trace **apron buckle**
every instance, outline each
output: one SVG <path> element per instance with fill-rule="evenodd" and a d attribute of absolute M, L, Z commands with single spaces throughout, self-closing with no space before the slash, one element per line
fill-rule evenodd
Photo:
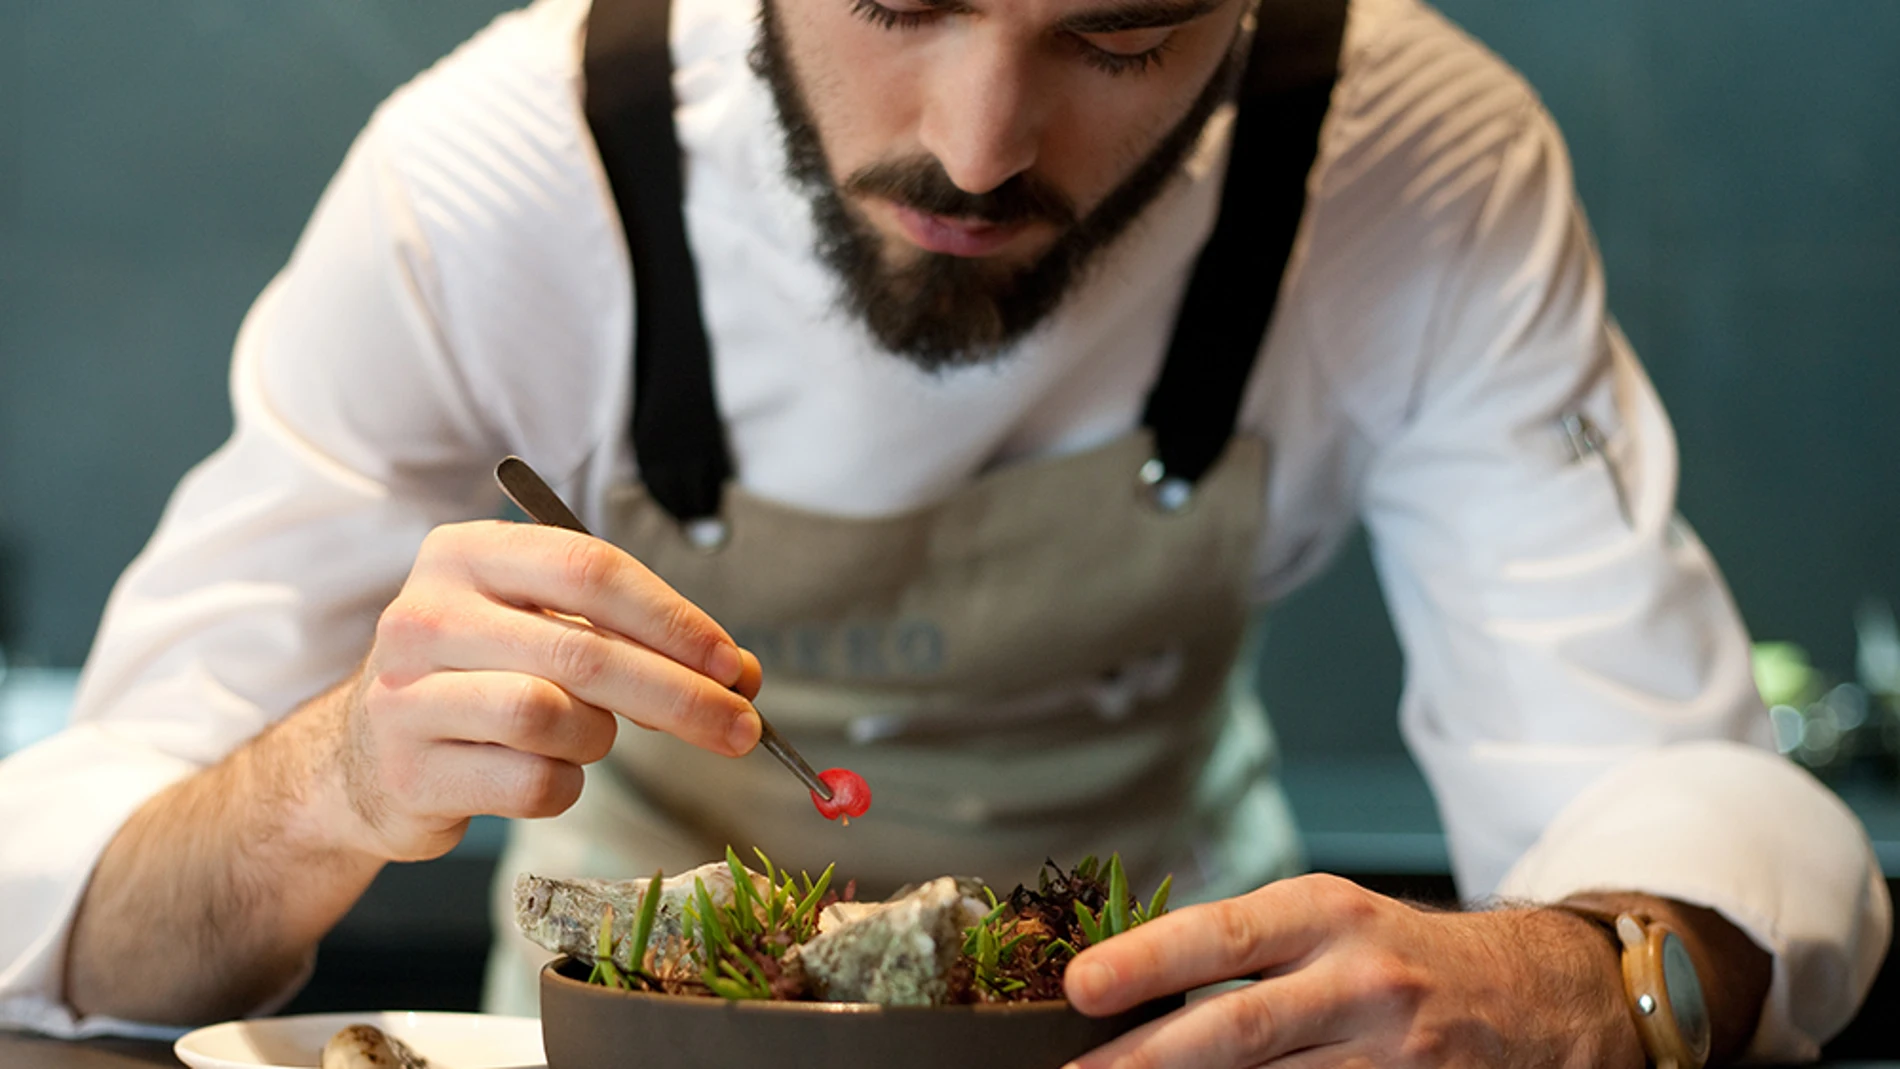
<path fill-rule="evenodd" d="M 731 535 L 729 524 L 721 517 L 711 516 L 685 521 L 680 525 L 681 532 L 688 543 L 699 551 L 709 554 L 718 552 L 729 542 Z"/>
<path fill-rule="evenodd" d="M 1165 514 L 1174 515 L 1184 512 L 1192 503 L 1194 492 L 1193 484 L 1186 479 L 1168 474 L 1164 464 L 1157 456 L 1144 462 L 1139 470 L 1139 477 L 1144 497 L 1153 508 Z"/>

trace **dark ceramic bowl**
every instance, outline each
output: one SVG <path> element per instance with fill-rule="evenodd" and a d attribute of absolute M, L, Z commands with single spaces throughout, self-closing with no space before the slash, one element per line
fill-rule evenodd
<path fill-rule="evenodd" d="M 733 1069 L 750 1066 L 781 1069 L 1051 1069 L 1183 1004 L 1182 997 L 1158 1000 L 1113 1017 L 1090 1019 L 1063 1002 L 937 1007 L 884 1007 L 868 1003 L 730 1002 L 723 999 L 617 991 L 585 982 L 587 968 L 562 956 L 543 969 L 540 982 L 541 1018 L 548 1069 Z"/>

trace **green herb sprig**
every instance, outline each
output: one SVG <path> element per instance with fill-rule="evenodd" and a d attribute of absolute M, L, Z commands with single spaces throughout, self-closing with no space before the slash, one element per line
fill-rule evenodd
<path fill-rule="evenodd" d="M 643 895 L 640 912 L 632 931 L 628 957 L 630 968 L 628 973 L 623 973 L 613 960 L 613 933 L 614 911 L 611 904 L 605 905 L 597 939 L 596 955 L 589 981 L 622 990 L 657 990 L 659 985 L 645 966 L 646 953 L 658 910 L 663 873 L 656 871 Z"/>
<path fill-rule="evenodd" d="M 1062 998 L 1062 975 L 1067 963 L 1083 949 L 1131 929 L 1166 912 L 1172 880 L 1168 876 L 1145 906 L 1130 894 L 1126 873 L 1117 854 L 1111 856 L 1106 866 L 1091 856 L 1065 872 L 1051 861 L 1040 876 L 1035 891 L 1020 886 L 1001 902 L 986 888 L 991 910 L 965 933 L 963 956 L 968 978 L 967 995 L 981 1001 L 1049 1000 Z"/>
<path fill-rule="evenodd" d="M 1074 903 L 1076 921 L 1086 945 L 1092 945 L 1124 933 L 1141 924 L 1165 913 L 1171 889 L 1172 874 L 1165 877 L 1146 907 L 1131 896 L 1126 875 L 1117 853 L 1110 857 L 1107 869 L 1108 885 L 1106 899 L 1100 912 L 1093 911 L 1078 897 Z M 1077 874 L 1085 880 L 1095 877 L 1098 867 L 1096 859 L 1090 856 L 1077 866 Z"/>
<path fill-rule="evenodd" d="M 817 935 L 817 921 L 835 869 L 829 865 L 816 881 L 802 871 L 797 879 L 777 869 L 763 852 L 754 850 L 764 866 L 768 891 L 762 895 L 736 853 L 728 846 L 726 862 L 735 879 L 732 901 L 722 904 L 715 902 L 702 880 L 696 880 L 693 898 L 684 906 L 682 921 L 684 937 L 702 966 L 701 982 L 717 995 L 733 1000 L 770 999 L 802 987 L 802 981 L 781 967 L 787 950 Z"/>
<path fill-rule="evenodd" d="M 973 983 L 983 993 L 993 999 L 1001 999 L 1027 987 L 1026 981 L 1008 973 L 1018 965 L 1017 952 L 1030 937 L 1030 932 L 1020 931 L 1013 917 L 1005 916 L 1010 903 L 1006 900 L 999 902 L 991 889 L 985 886 L 984 893 L 991 906 L 990 911 L 966 932 L 962 952 L 971 965 Z"/>

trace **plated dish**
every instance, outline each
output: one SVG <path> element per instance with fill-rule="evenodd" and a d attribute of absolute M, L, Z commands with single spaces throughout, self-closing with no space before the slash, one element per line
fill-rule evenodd
<path fill-rule="evenodd" d="M 427 1059 L 431 1069 L 545 1069 L 541 1022 L 534 1018 L 426 1011 L 387 1011 L 289 1016 L 225 1022 L 192 1031 L 176 1041 L 173 1052 L 192 1069 L 318 1069 L 325 1044 L 342 1029 L 353 1025 L 368 1024 L 399 1040 Z"/>

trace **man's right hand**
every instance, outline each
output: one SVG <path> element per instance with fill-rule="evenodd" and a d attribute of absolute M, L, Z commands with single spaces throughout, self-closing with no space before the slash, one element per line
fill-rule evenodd
<path fill-rule="evenodd" d="M 757 742 L 759 666 L 711 619 L 622 551 L 594 538 L 555 528 L 485 522 L 440 527 L 427 538 L 400 594 L 383 615 L 361 672 L 312 700 L 219 762 L 158 793 L 129 818 L 102 855 L 76 914 L 67 950 L 66 997 L 79 1012 L 186 1025 L 250 1012 L 307 968 L 318 942 L 357 900 L 386 861 L 436 857 L 454 846 L 475 814 L 533 817 L 558 814 L 579 797 L 583 765 L 607 755 L 620 716 L 720 753 L 743 754 Z"/>
<path fill-rule="evenodd" d="M 616 715 L 719 754 L 744 755 L 758 742 L 761 724 L 749 701 L 760 685 L 759 665 L 717 623 L 628 554 L 600 539 L 553 527 L 487 521 L 440 526 L 425 539 L 406 584 L 379 620 L 371 650 L 357 679 L 343 691 L 337 768 L 349 812 L 332 814 L 348 846 L 394 861 L 438 857 L 458 842 L 473 814 L 544 818 L 563 812 L 579 798 L 585 765 L 606 757 L 617 735 Z"/>

